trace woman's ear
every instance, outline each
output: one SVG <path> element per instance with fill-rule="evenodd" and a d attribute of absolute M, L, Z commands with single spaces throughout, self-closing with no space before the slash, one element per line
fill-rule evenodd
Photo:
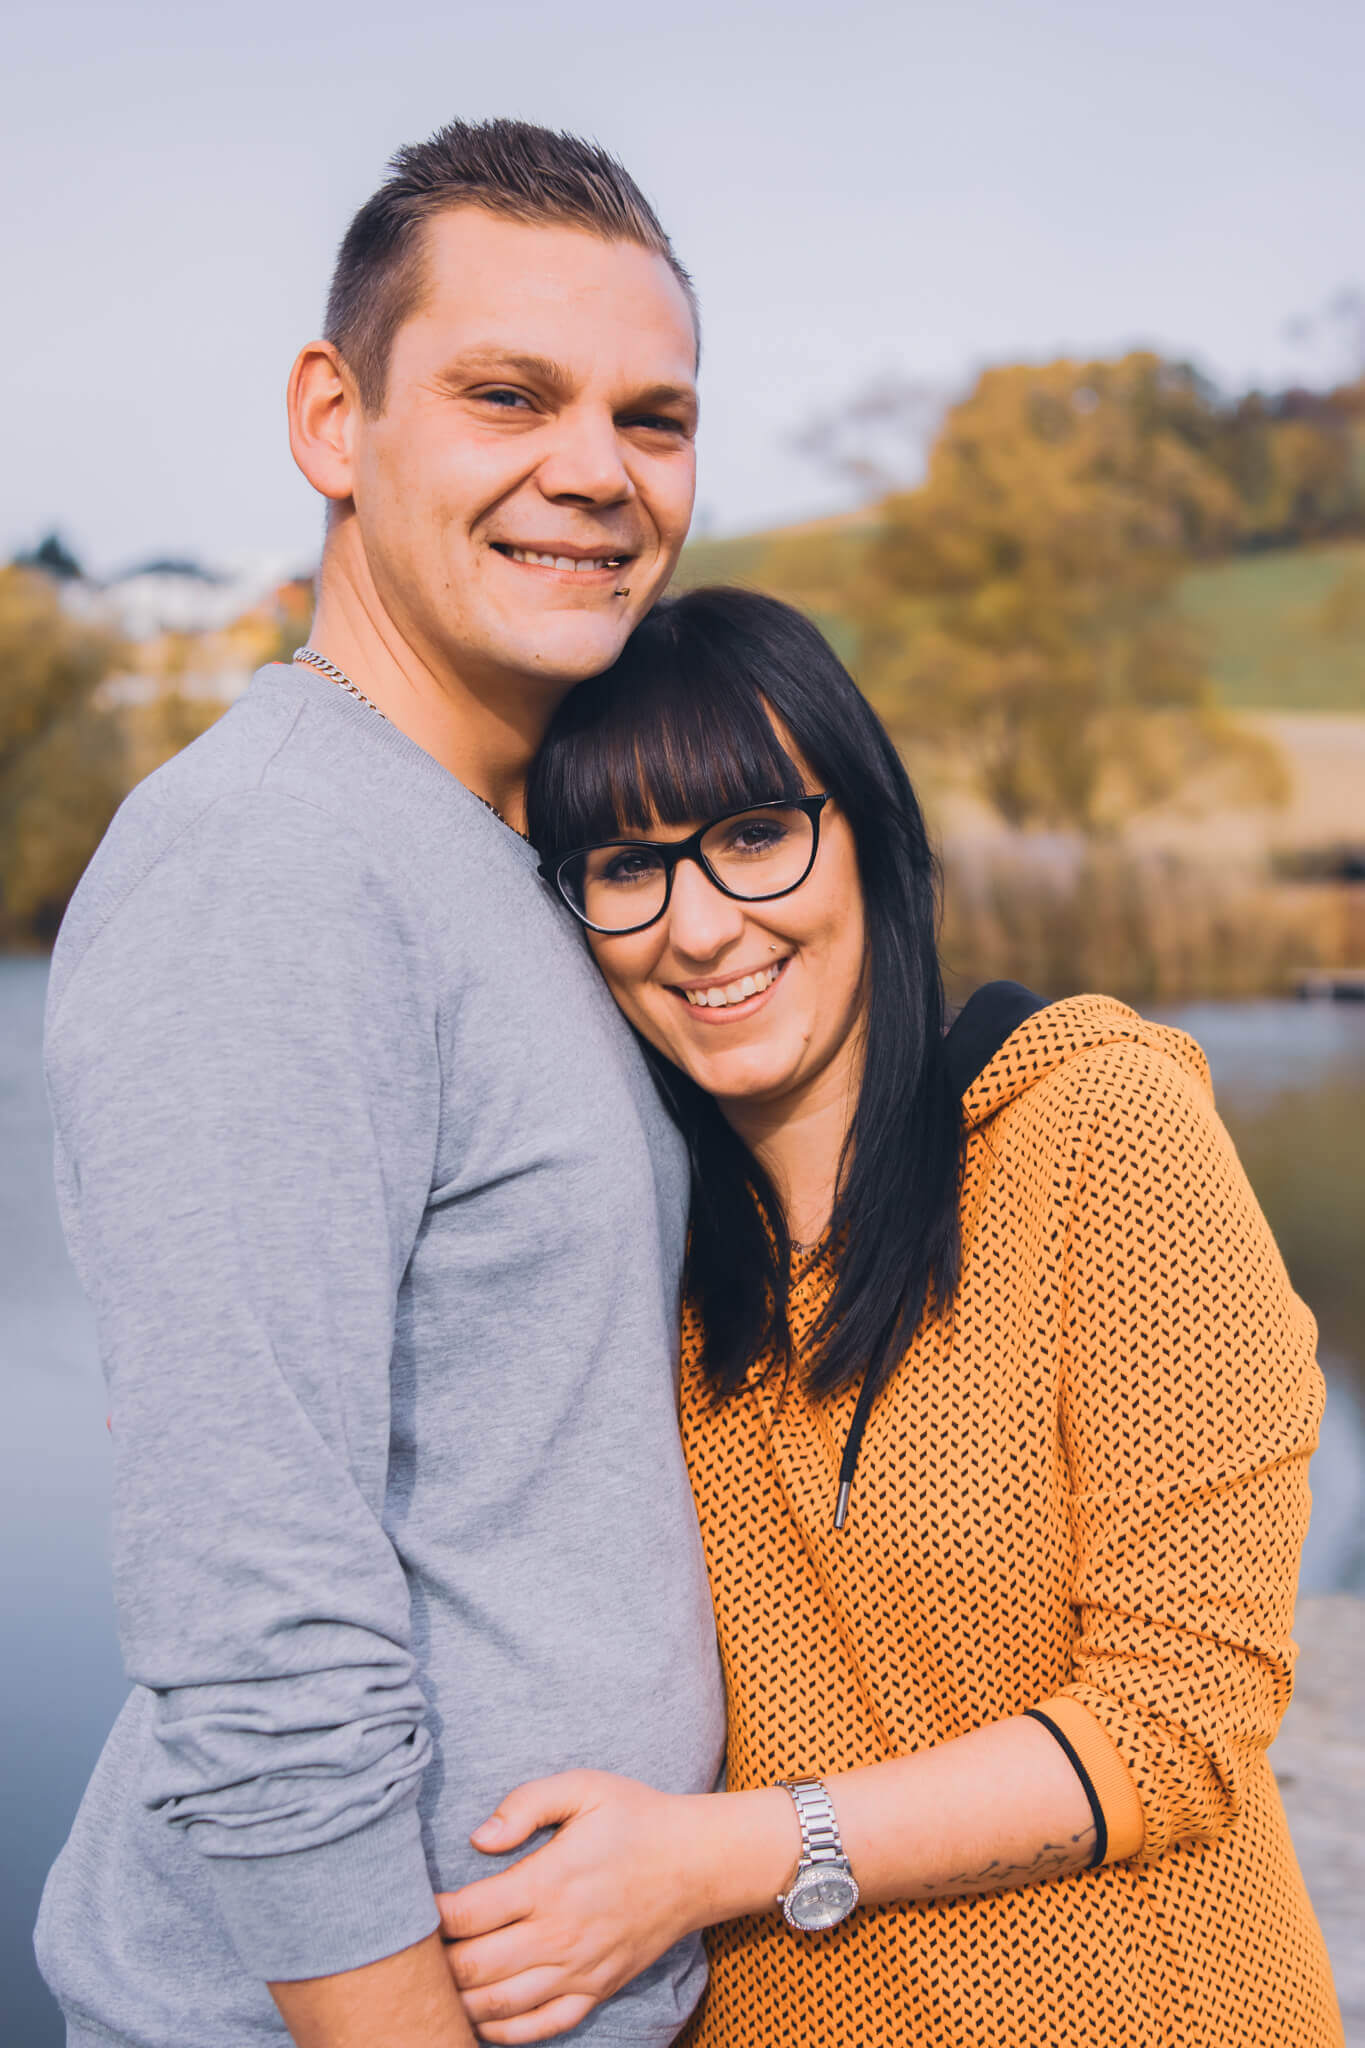
<path fill-rule="evenodd" d="M 349 501 L 353 495 L 353 439 L 359 399 L 348 369 L 333 344 L 322 339 L 305 345 L 294 362 L 288 386 L 289 445 L 298 468 L 321 495 L 334 502 Z"/>

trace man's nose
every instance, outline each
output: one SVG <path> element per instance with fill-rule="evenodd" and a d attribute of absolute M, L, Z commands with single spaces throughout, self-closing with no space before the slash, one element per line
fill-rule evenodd
<path fill-rule="evenodd" d="M 605 409 L 569 405 L 558 417 L 553 441 L 542 460 L 538 474 L 539 487 L 549 499 L 599 505 L 616 504 L 635 496 L 635 487 L 623 458 L 622 444 L 615 420 Z"/>
<path fill-rule="evenodd" d="M 711 961 L 743 932 L 744 906 L 718 889 L 696 860 L 680 860 L 675 869 L 668 913 L 668 941 L 677 955 L 699 964 Z"/>

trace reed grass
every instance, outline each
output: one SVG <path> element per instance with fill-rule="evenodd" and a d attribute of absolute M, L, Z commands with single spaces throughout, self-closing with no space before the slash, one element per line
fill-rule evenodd
<path fill-rule="evenodd" d="M 1289 994 L 1302 972 L 1313 967 L 1365 965 L 1365 887 L 1277 882 L 1259 865 L 1240 865 L 1118 843 L 1094 845 L 1021 834 L 1010 839 L 950 840 L 943 846 L 944 890 L 942 952 L 950 996 L 959 1001 L 983 980 L 1017 979 L 1051 1000 L 1082 991 L 1104 991 L 1137 1003 Z"/>

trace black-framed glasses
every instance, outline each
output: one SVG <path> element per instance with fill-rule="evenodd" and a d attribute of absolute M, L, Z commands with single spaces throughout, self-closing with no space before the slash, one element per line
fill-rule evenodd
<path fill-rule="evenodd" d="M 822 793 L 792 800 L 778 799 L 723 814 L 683 840 L 668 842 L 625 839 L 596 844 L 552 859 L 538 869 L 585 926 L 598 933 L 615 936 L 642 931 L 659 919 L 668 907 L 676 868 L 682 860 L 693 860 L 721 893 L 740 901 L 768 901 L 788 894 L 805 882 L 818 852 L 820 813 L 830 797 Z"/>

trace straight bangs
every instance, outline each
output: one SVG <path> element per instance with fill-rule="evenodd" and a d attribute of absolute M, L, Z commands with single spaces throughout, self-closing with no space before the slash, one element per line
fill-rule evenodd
<path fill-rule="evenodd" d="M 622 833 L 647 833 L 655 826 L 683 827 L 764 802 L 796 799 L 805 793 L 803 776 L 777 736 L 760 678 L 737 669 L 732 650 L 725 662 L 707 659 L 706 648 L 680 650 L 665 611 L 644 622 L 613 669 L 577 688 L 554 724 L 554 743 L 542 752 L 528 787 L 529 836 L 544 857 L 607 841 Z"/>

